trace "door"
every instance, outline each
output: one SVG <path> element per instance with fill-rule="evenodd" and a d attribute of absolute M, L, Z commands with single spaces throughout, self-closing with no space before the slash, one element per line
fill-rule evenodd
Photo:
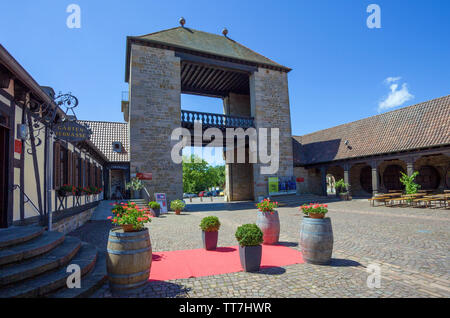
<path fill-rule="evenodd" d="M 7 173 L 7 166 L 9 150 L 8 147 L 8 130 L 4 127 L 0 125 L 0 228 L 7 227 L 7 201 L 8 195 L 7 186 L 8 182 Z"/>

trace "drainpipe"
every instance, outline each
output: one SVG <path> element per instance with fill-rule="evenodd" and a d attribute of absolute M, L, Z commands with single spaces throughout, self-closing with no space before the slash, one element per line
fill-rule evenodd
<path fill-rule="evenodd" d="M 52 197 L 53 171 L 52 166 L 53 168 L 53 148 L 50 142 L 52 138 L 50 130 L 49 128 L 45 139 L 46 147 L 47 151 L 45 153 L 46 173 L 45 177 L 47 181 L 46 183 L 47 189 L 46 188 L 47 203 L 47 208 L 46 206 L 48 217 L 48 231 L 52 231 Z"/>

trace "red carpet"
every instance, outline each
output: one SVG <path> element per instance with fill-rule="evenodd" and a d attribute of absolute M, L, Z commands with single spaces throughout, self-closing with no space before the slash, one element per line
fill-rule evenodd
<path fill-rule="evenodd" d="M 243 271 L 240 263 L 238 246 L 232 247 L 220 247 L 215 251 L 206 251 L 205 249 L 183 250 L 153 253 L 153 257 L 150 275 L 150 280 L 157 280 L 161 281 L 215 275 Z M 261 268 L 276 267 L 300 263 L 304 263 L 302 255 L 299 251 L 288 247 L 277 245 L 263 245 L 262 255 Z"/>

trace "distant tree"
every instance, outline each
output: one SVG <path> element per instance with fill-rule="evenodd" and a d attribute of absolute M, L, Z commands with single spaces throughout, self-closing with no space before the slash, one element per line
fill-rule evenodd
<path fill-rule="evenodd" d="M 188 157 L 183 156 L 183 192 L 190 193 L 197 193 L 201 191 L 205 190 L 211 187 L 223 187 L 225 183 L 225 166 L 211 166 L 204 160 L 195 155 L 191 155 L 189 163 Z"/>

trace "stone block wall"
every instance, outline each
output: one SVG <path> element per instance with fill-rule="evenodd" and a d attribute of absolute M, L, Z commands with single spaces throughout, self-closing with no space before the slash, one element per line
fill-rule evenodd
<path fill-rule="evenodd" d="M 289 98 L 287 73 L 263 68 L 259 68 L 257 72 L 253 73 L 250 78 L 251 114 L 255 119 L 255 124 L 256 128 L 279 128 L 279 150 L 280 154 L 279 161 L 279 168 L 277 173 L 270 175 L 262 175 L 260 171 L 260 163 L 253 165 L 254 187 L 255 187 L 254 198 L 256 199 L 260 196 L 268 196 L 268 176 L 293 176 L 293 164 L 292 141 Z M 271 149 L 270 140 L 270 129 L 268 133 L 269 139 L 268 146 L 269 154 Z"/>
<path fill-rule="evenodd" d="M 96 208 L 92 208 L 78 214 L 65 218 L 59 221 L 52 224 L 52 228 L 54 232 L 55 231 L 65 234 L 67 234 L 75 230 L 83 225 L 90 220 L 95 209 Z"/>
<path fill-rule="evenodd" d="M 294 176 L 297 178 L 302 178 L 305 180 L 302 182 L 297 182 L 297 194 L 311 194 L 322 195 L 321 180 L 321 175 L 320 170 L 313 168 L 308 169 L 301 167 L 294 167 Z"/>
<path fill-rule="evenodd" d="M 143 182 L 152 199 L 155 192 L 166 193 L 168 201 L 182 198 L 183 191 L 182 180 L 182 165 L 173 163 L 171 156 L 171 150 L 176 141 L 172 142 L 170 139 L 173 129 L 181 127 L 181 96 L 180 59 L 176 57 L 174 51 L 159 49 L 133 44 L 131 49 L 130 70 L 130 105 L 129 114 L 131 174 L 138 172 L 152 172 L 153 180 Z"/>

